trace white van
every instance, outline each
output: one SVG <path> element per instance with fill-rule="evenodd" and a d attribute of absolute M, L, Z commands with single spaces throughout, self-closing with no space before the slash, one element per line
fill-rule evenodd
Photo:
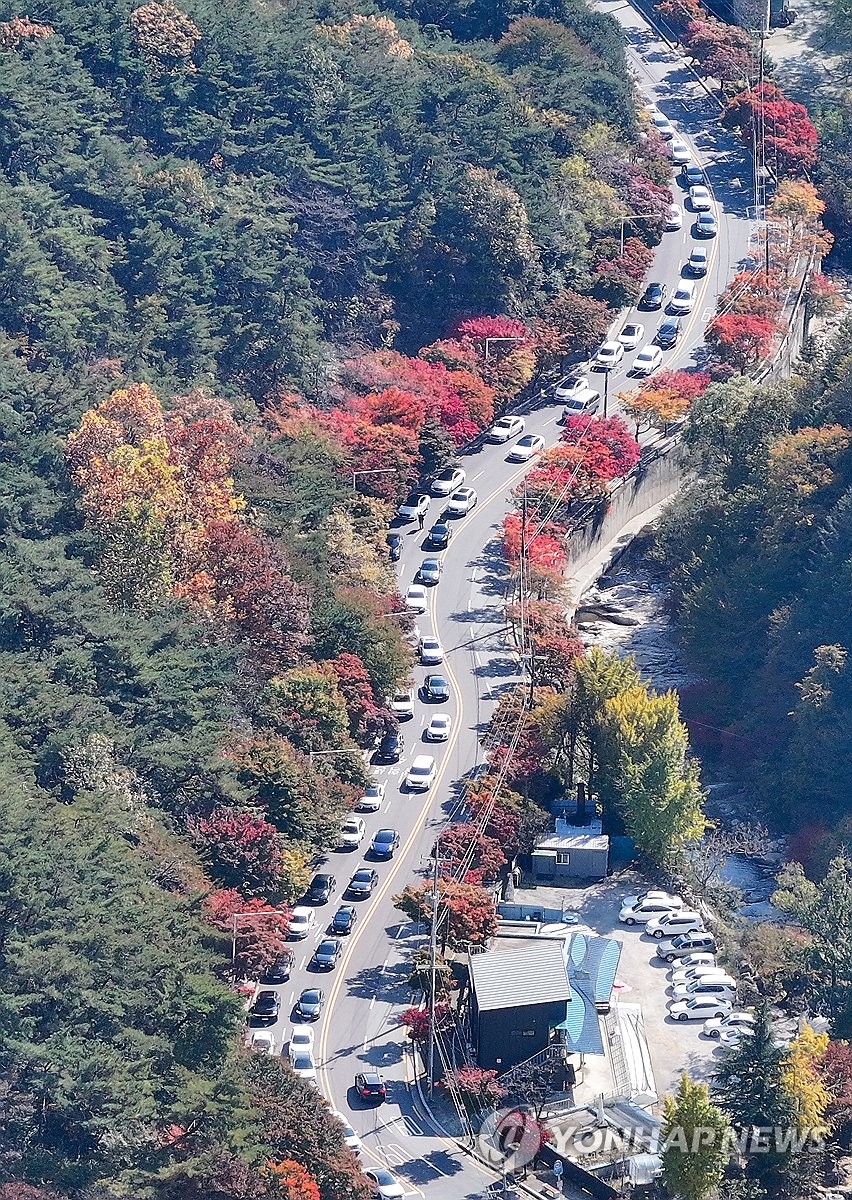
<path fill-rule="evenodd" d="M 733 1000 L 736 994 L 736 982 L 730 975 L 720 974 L 721 975 L 704 976 L 689 983 L 675 985 L 673 989 L 673 997 L 675 1001 L 689 999 L 698 996 L 709 996 L 721 999 Z"/>
<path fill-rule="evenodd" d="M 703 920 L 697 912 L 690 910 L 682 909 L 678 911 L 665 913 L 649 921 L 645 927 L 645 933 L 657 939 L 672 938 L 677 934 L 684 933 L 694 930 L 704 930 Z"/>
<path fill-rule="evenodd" d="M 427 755 L 418 755 L 414 760 L 405 778 L 405 785 L 408 790 L 428 790 L 434 781 L 436 770 L 436 765 L 434 757 Z"/>

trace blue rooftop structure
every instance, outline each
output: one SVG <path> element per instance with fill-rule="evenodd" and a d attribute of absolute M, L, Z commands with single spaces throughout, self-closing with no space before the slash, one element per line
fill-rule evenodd
<path fill-rule="evenodd" d="M 598 1017 L 598 1008 L 609 1004 L 621 953 L 621 944 L 613 939 L 574 933 L 566 944 L 566 969 L 571 988 L 571 997 L 567 1003 L 565 1019 L 553 1027 L 563 1032 L 566 1046 L 570 1053 L 601 1055 L 605 1053 Z"/>

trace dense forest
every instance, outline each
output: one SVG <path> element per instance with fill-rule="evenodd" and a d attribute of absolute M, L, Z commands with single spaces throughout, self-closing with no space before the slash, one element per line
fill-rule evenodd
<path fill-rule="evenodd" d="M 849 659 L 852 570 L 852 330 L 847 326 L 830 351 L 801 366 L 800 377 L 758 388 L 743 380 L 712 386 L 694 403 L 685 433 L 699 478 L 680 496 L 663 528 L 663 550 L 673 574 L 675 609 L 689 647 L 710 683 L 684 693 L 694 743 L 708 756 L 720 753 L 739 771 L 746 769 L 772 826 L 796 832 L 795 852 L 817 871 L 838 848 L 848 850 L 850 835 L 848 783 L 852 769 L 852 663 Z"/>
<path fill-rule="evenodd" d="M 543 367 L 603 333 L 613 305 L 636 293 L 671 194 L 659 138 L 641 130 L 617 25 L 577 0 L 536 0 L 509 12 L 500 5 L 355 10 L 351 4 L 119 3 L 60 0 L 18 8 L 0 2 L 0 522 L 0 735 L 3 751 L 0 1197 L 51 1200 L 64 1196 L 360 1198 L 366 1183 L 321 1100 L 284 1065 L 239 1050 L 244 1007 L 234 994 L 229 960 L 233 913 L 258 918 L 237 927 L 235 977 L 254 971 L 281 947 L 286 911 L 362 785 L 362 751 L 386 716 L 385 696 L 410 670 L 409 626 L 387 564 L 384 539 L 392 501 L 478 431 Z M 639 211 L 645 219 L 619 249 L 620 216 Z M 483 353 L 487 336 L 504 339 L 498 354 Z M 393 475 L 354 477 L 380 464 Z"/>

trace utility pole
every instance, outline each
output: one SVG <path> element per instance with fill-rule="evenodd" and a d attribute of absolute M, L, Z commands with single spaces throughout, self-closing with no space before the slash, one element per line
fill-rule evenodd
<path fill-rule="evenodd" d="M 434 860 L 431 901 L 432 905 L 432 915 L 430 945 L 430 981 L 428 1063 L 428 1083 L 430 1098 L 433 1092 L 434 1080 L 435 1028 L 435 1004 L 437 961 L 437 942 L 439 899 L 438 881 L 439 877 L 439 864 L 440 854 L 439 849 L 440 835 L 436 840 L 434 848 Z"/>
<path fill-rule="evenodd" d="M 609 370 L 605 370 L 604 375 L 604 397 L 603 416 L 606 420 L 608 413 L 608 399 L 609 377 Z"/>
<path fill-rule="evenodd" d="M 534 633 L 529 627 L 525 620 L 525 570 L 529 565 L 527 561 L 528 549 L 527 539 L 528 519 L 528 503 L 526 479 L 524 479 L 523 486 L 520 543 L 520 597 L 522 633 L 529 646 L 529 670 L 530 674 L 528 702 L 530 709 L 534 704 L 535 639 Z M 522 643 L 522 652 L 525 648 Z"/>

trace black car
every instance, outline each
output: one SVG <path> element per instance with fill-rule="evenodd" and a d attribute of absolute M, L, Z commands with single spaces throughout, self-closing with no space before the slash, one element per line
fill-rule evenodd
<path fill-rule="evenodd" d="M 354 1086 L 358 1095 L 362 1100 L 380 1103 L 384 1102 L 386 1098 L 386 1087 L 382 1076 L 376 1071 L 355 1074 Z"/>
<path fill-rule="evenodd" d="M 249 1017 L 273 1021 L 277 1020 L 280 1009 L 280 1001 L 277 993 L 270 990 L 265 990 L 258 993 L 249 1010 Z"/>
<path fill-rule="evenodd" d="M 392 858 L 395 851 L 398 847 L 400 842 L 399 833 L 393 829 L 380 829 L 373 837 L 370 850 L 374 857 L 386 859 Z"/>
<path fill-rule="evenodd" d="M 379 761 L 392 762 L 399 761 L 404 751 L 405 744 L 403 735 L 397 728 L 385 732 L 381 739 L 375 756 Z"/>
<path fill-rule="evenodd" d="M 388 533 L 386 540 L 388 547 L 388 554 L 391 562 L 395 562 L 400 559 L 403 542 L 402 536 L 397 533 Z"/>
<path fill-rule="evenodd" d="M 312 964 L 315 968 L 323 970 L 331 970 L 335 966 L 341 950 L 341 943 L 335 938 L 325 938 L 317 947 L 313 955 Z"/>
<path fill-rule="evenodd" d="M 270 985 L 279 984 L 289 979 L 293 965 L 293 954 L 287 950 L 266 968 L 260 979 L 260 983 Z"/>
<path fill-rule="evenodd" d="M 669 348 L 675 345 L 679 339 L 681 332 L 681 319 L 674 317 L 670 317 L 661 322 L 656 332 L 654 340 L 662 348 Z"/>
<path fill-rule="evenodd" d="M 379 879 L 377 872 L 373 868 L 361 867 L 353 875 L 347 889 L 351 895 L 365 897 L 371 895 Z"/>
<path fill-rule="evenodd" d="M 440 702 L 449 700 L 451 694 L 448 682 L 442 675 L 429 675 L 426 678 L 423 687 L 423 693 L 424 699 L 431 701 Z"/>
<path fill-rule="evenodd" d="M 310 884 L 305 895 L 305 900 L 310 903 L 323 904 L 327 903 L 336 887 L 336 881 L 333 875 L 323 873 L 315 875 Z"/>
<path fill-rule="evenodd" d="M 342 905 L 335 914 L 329 926 L 331 933 L 338 935 L 347 935 L 352 932 L 357 919 L 357 911 L 352 905 Z"/>
<path fill-rule="evenodd" d="M 643 295 L 639 302 L 638 308 L 652 310 L 660 309 L 662 306 L 668 291 L 667 287 L 664 283 L 656 282 L 652 282 L 647 286 Z"/>
<path fill-rule="evenodd" d="M 302 992 L 295 1007 L 295 1016 L 303 1020 L 313 1021 L 318 1019 L 324 1006 L 325 998 L 323 990 L 312 988 Z"/>
<path fill-rule="evenodd" d="M 445 549 L 448 545 L 452 535 L 450 526 L 443 522 L 438 522 L 430 529 L 428 537 L 429 545 L 437 549 Z"/>

